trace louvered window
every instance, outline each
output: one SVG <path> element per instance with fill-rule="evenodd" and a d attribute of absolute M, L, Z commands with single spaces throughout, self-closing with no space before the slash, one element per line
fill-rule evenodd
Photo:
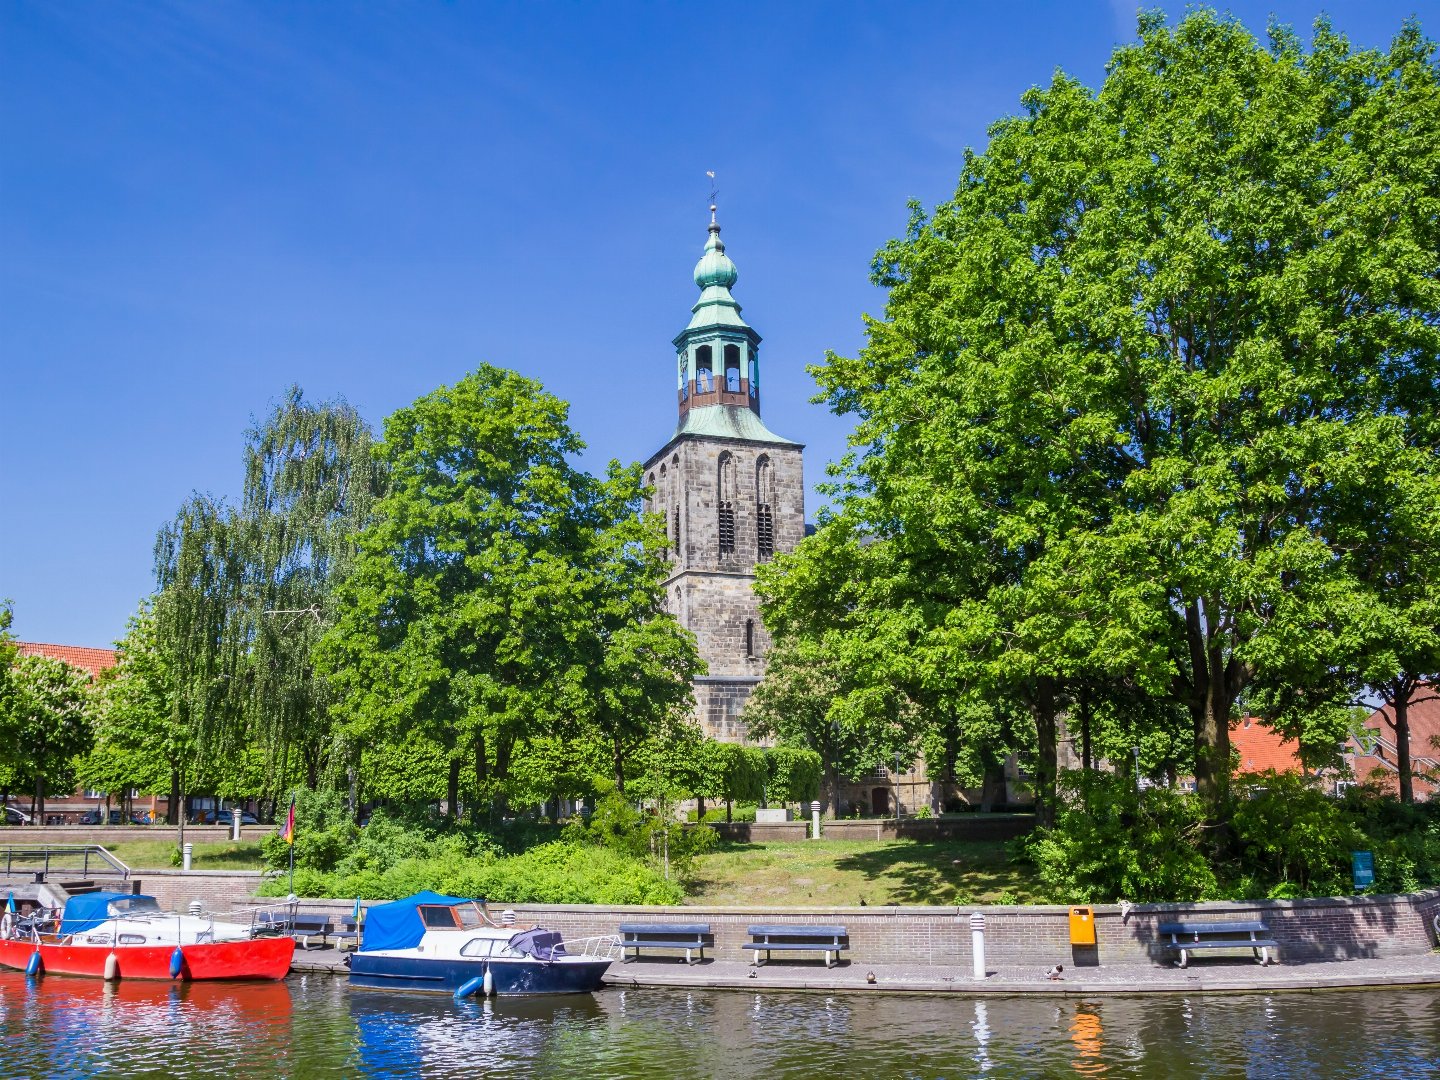
<path fill-rule="evenodd" d="M 774 533 L 773 514 L 771 508 L 767 505 L 762 505 L 757 508 L 757 556 L 762 561 L 768 561 L 774 554 Z"/>
<path fill-rule="evenodd" d="M 728 555 L 733 555 L 735 550 L 735 515 L 733 504 L 726 502 L 722 502 L 719 507 L 718 518 L 718 532 L 719 554 L 723 556 Z"/>

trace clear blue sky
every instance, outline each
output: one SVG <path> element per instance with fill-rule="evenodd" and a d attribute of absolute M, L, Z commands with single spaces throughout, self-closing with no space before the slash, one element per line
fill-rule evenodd
<path fill-rule="evenodd" d="M 861 346 L 861 313 L 881 314 L 885 298 L 867 282 L 871 254 L 904 227 L 908 197 L 933 205 L 951 192 L 965 146 L 983 147 L 986 127 L 1059 67 L 1095 86 L 1114 45 L 1133 36 L 1134 5 L 1120 2 L 974 3 L 150 3 L 0 2 L 0 596 L 15 600 L 15 632 L 26 640 L 105 646 L 151 587 L 153 535 L 192 490 L 237 496 L 242 430 L 293 382 L 315 400 L 343 395 L 377 426 L 390 411 L 486 362 L 516 368 L 573 403 L 572 423 L 589 445 L 586 465 L 643 458 L 669 437 L 675 413 L 671 343 L 697 294 L 689 275 L 705 239 L 706 169 L 718 170 L 724 236 L 741 273 L 735 294 L 762 337 L 766 422 L 780 434 L 806 443 L 809 482 L 843 450 L 846 426 L 813 404 L 805 364 Z M 1436 35 L 1435 1 L 1327 3 L 1336 25 L 1360 45 L 1384 45 L 1412 12 Z M 1259 33 L 1271 13 L 1307 31 L 1319 4 L 1241 2 L 1228 7 Z"/>

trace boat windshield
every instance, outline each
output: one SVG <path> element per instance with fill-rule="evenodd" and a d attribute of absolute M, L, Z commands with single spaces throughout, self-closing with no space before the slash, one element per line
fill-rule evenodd
<path fill-rule="evenodd" d="M 116 916 L 155 913 L 160 911 L 157 899 L 149 896 L 135 896 L 112 900 L 109 904 L 109 913 Z"/>

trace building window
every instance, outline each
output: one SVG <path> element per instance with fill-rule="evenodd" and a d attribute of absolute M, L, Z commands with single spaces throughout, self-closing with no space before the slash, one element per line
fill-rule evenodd
<path fill-rule="evenodd" d="M 678 506 L 674 508 L 672 517 L 673 525 L 673 547 L 674 553 L 678 556 L 681 550 L 680 527 L 680 514 Z"/>
<path fill-rule="evenodd" d="M 740 392 L 740 351 L 738 346 L 731 344 L 724 347 L 724 355 L 726 390 L 730 392 Z"/>
<path fill-rule="evenodd" d="M 754 398 L 758 397 L 758 361 L 752 353 L 749 363 L 749 393 L 750 397 Z"/>
<path fill-rule="evenodd" d="M 763 561 L 768 561 L 774 555 L 774 537 L 773 516 L 771 508 L 767 505 L 762 505 L 757 508 L 756 526 L 757 530 L 757 557 Z"/>
<path fill-rule="evenodd" d="M 718 491 L 718 539 L 719 555 L 734 555 L 736 534 L 735 505 L 737 495 L 736 464 L 735 458 L 728 450 L 720 455 L 718 463 L 717 487 Z"/>
<path fill-rule="evenodd" d="M 699 347 L 696 351 L 696 387 L 697 393 L 709 393 L 713 387 L 713 373 L 712 350 L 709 345 Z"/>
<path fill-rule="evenodd" d="M 752 659 L 755 655 L 754 646 L 754 622 L 752 618 L 745 621 L 745 656 Z"/>
<path fill-rule="evenodd" d="M 756 481 L 755 485 L 757 557 L 762 561 L 768 560 L 773 556 L 775 549 L 773 504 L 774 500 L 774 473 L 772 464 L 768 455 L 761 455 L 756 462 Z"/>

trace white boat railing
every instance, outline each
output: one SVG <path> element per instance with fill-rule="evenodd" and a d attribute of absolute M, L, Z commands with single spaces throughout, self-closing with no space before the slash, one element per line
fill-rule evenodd
<path fill-rule="evenodd" d="M 621 938 L 617 935 L 598 935 L 579 939 L 566 939 L 561 942 L 567 955 L 587 959 L 605 959 L 613 961 L 624 957 L 621 949 Z"/>

